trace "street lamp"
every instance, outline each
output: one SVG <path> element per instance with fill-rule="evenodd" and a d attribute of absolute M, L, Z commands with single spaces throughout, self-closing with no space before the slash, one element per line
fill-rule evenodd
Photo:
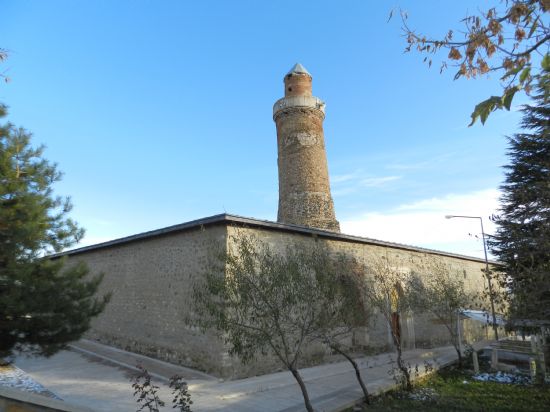
<path fill-rule="evenodd" d="M 479 219 L 481 226 L 482 238 L 484 250 L 485 262 L 486 265 L 485 272 L 487 278 L 490 297 L 490 301 L 493 321 L 493 327 L 495 338 L 498 342 L 498 335 L 495 310 L 494 303 L 494 299 L 491 279 L 489 271 L 489 265 L 488 261 L 484 230 L 482 217 L 478 216 L 451 215 L 446 215 L 445 218 L 447 219 L 458 218 Z"/>

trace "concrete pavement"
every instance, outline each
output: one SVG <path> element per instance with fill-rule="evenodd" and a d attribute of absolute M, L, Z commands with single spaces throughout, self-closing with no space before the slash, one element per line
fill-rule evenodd
<path fill-rule="evenodd" d="M 78 352 L 107 361 L 132 370 L 136 370 L 136 365 L 140 365 L 147 369 L 150 375 L 159 379 L 168 381 L 171 376 L 178 375 L 182 376 L 188 380 L 216 380 L 218 379 L 200 371 L 184 367 L 123 350 L 102 344 L 90 340 L 83 339 L 70 345 L 70 348 Z"/>
<path fill-rule="evenodd" d="M 159 396 L 166 401 L 171 402 L 170 391 L 165 381 L 176 372 L 184 376 L 187 380 L 192 398 L 194 411 L 233 411 L 237 412 L 268 411 L 280 411 L 291 412 L 304 410 L 302 395 L 296 382 L 289 372 L 282 372 L 239 380 L 223 382 L 203 373 L 101 345 L 81 341 L 71 350 L 63 351 L 48 359 L 40 358 L 17 358 L 16 365 L 25 371 L 33 378 L 64 399 L 73 403 L 89 407 L 99 412 L 133 412 L 137 409 L 129 379 L 136 373 L 131 363 L 138 360 L 155 374 L 154 381 L 160 387 Z M 361 398 L 362 394 L 351 365 L 345 361 L 300 370 L 315 409 L 319 411 L 336 411 L 352 405 Z M 381 354 L 357 359 L 369 391 L 374 394 L 392 388 L 394 384 L 390 371 L 395 354 Z M 419 371 L 423 374 L 425 361 L 438 368 L 455 361 L 456 355 L 454 348 L 449 346 L 426 350 L 421 349 L 404 352 L 405 358 L 411 365 L 419 365 Z M 164 410 L 172 410 L 169 404 Z M 98 351 L 98 356 L 92 354 Z"/>

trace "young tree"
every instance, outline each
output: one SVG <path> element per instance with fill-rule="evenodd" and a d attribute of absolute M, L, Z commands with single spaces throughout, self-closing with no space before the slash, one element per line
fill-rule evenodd
<path fill-rule="evenodd" d="M 411 373 L 404 360 L 402 354 L 403 350 L 402 339 L 400 331 L 400 320 L 412 307 L 411 295 L 406 288 L 409 284 L 410 273 L 402 268 L 406 266 L 402 261 L 385 256 L 383 257 L 371 257 L 367 264 L 368 275 L 373 276 L 365 285 L 363 292 L 365 296 L 367 303 L 377 310 L 385 321 L 391 333 L 392 341 L 397 353 L 397 367 L 401 375 L 402 386 L 407 390 L 412 390 Z"/>
<path fill-rule="evenodd" d="M 510 109 L 512 100 L 517 92 L 522 91 L 529 95 L 533 86 L 537 84 L 541 75 L 537 61 L 540 57 L 546 67 L 550 66 L 550 27 L 549 22 L 550 0 L 500 0 L 495 6 L 475 14 L 467 15 L 462 21 L 465 27 L 462 31 L 449 30 L 447 34 L 441 38 L 433 38 L 417 32 L 408 26 L 406 13 L 402 12 L 403 29 L 408 43 L 406 51 L 414 50 L 425 55 L 424 61 L 431 66 L 433 57 L 441 52 L 448 53 L 442 60 L 441 72 L 449 66 L 458 68 L 454 78 L 474 78 L 492 73 L 499 74 L 501 83 L 502 95 L 493 96 L 478 104 L 471 115 L 471 126 L 479 118 L 483 124 L 492 111 L 499 109 Z"/>
<path fill-rule="evenodd" d="M 165 402 L 161 400 L 158 394 L 160 387 L 156 385 L 152 382 L 152 378 L 148 371 L 140 365 L 136 365 L 140 372 L 139 374 L 131 378 L 133 392 L 139 407 L 136 412 L 140 412 L 146 410 L 149 412 L 159 412 L 161 408 L 165 406 Z"/>
<path fill-rule="evenodd" d="M 70 268 L 63 268 L 63 260 L 52 261 L 43 257 L 49 253 L 57 252 L 79 240 L 83 232 L 67 215 L 71 208 L 70 200 L 53 196 L 52 185 L 62 177 L 55 166 L 42 157 L 43 148 L 31 148 L 29 133 L 8 123 L 0 126 L 0 357 L 9 356 L 14 349 L 42 355 L 50 355 L 63 348 L 66 343 L 78 339 L 89 327 L 90 319 L 101 312 L 108 298 L 96 299 L 94 295 L 101 280 L 101 275 L 89 280 L 83 280 L 88 272 L 84 265 L 77 265 Z M 5 115 L 5 108 L 0 106 L 0 116 Z"/>
<path fill-rule="evenodd" d="M 492 252 L 503 265 L 501 269 L 503 286 L 510 294 L 510 314 L 512 319 L 550 320 L 550 137 L 550 67 L 542 70 L 533 104 L 524 106 L 522 110 L 523 114 L 522 126 L 525 131 L 509 138 L 509 155 L 511 163 L 505 167 L 507 171 L 505 182 L 501 187 L 502 193 L 499 215 L 494 217 L 497 227 L 496 233 L 488 242 Z"/>
<path fill-rule="evenodd" d="M 172 408 L 177 410 L 180 412 L 192 412 L 191 405 L 193 404 L 187 383 L 183 377 L 179 375 L 175 375 L 170 378 L 169 386 L 172 390 L 172 402 L 173 406 Z"/>
<path fill-rule="evenodd" d="M 235 249 L 222 251 L 219 262 L 225 269 L 225 277 L 219 266 L 205 275 L 206 284 L 195 287 L 194 296 L 197 313 L 207 315 L 198 321 L 203 328 L 213 328 L 220 331 L 231 355 L 237 355 L 242 362 L 249 362 L 259 354 L 276 356 L 295 378 L 302 392 L 306 409 L 311 412 L 313 411 L 307 390 L 298 370 L 298 366 L 304 347 L 311 339 L 312 328 L 315 324 L 319 306 L 318 297 L 311 294 L 312 272 L 310 265 L 314 263 L 302 248 L 288 248 L 285 255 L 277 254 L 265 243 L 254 236 L 241 232 L 229 239 Z"/>
<path fill-rule="evenodd" d="M 308 412 L 313 410 L 306 387 L 297 368 L 306 346 L 315 341 L 321 341 L 342 354 L 347 353 L 338 343 L 340 337 L 350 330 L 343 322 L 351 319 L 352 315 L 343 312 L 358 309 L 351 290 L 354 281 L 347 277 L 347 266 L 338 266 L 345 260 L 331 260 L 328 250 L 321 247 L 289 246 L 280 254 L 255 236 L 240 232 L 230 238 L 231 249 L 221 253 L 218 266 L 206 274 L 204 284 L 195 286 L 194 297 L 197 312 L 203 315 L 198 323 L 204 328 L 214 328 L 220 332 L 232 355 L 237 355 L 242 362 L 247 362 L 259 355 L 274 355 L 293 375 L 300 387 Z"/>
<path fill-rule="evenodd" d="M 367 326 L 372 320 L 371 310 L 366 303 L 363 292 L 366 280 L 364 271 L 353 258 L 342 255 L 330 258 L 328 251 L 324 250 L 319 257 L 314 287 L 319 288 L 320 293 L 324 298 L 325 304 L 321 307 L 317 317 L 318 323 L 315 334 L 318 338 L 322 342 L 334 352 L 339 354 L 349 361 L 354 369 L 357 380 L 363 392 L 365 403 L 370 404 L 370 398 L 368 390 L 362 378 L 359 367 L 352 354 L 352 349 L 343 342 L 352 338 L 354 331 Z"/>
<path fill-rule="evenodd" d="M 413 276 L 409 278 L 409 284 L 407 288 L 411 294 L 412 305 L 419 310 L 427 311 L 437 318 L 438 321 L 446 327 L 458 357 L 459 367 L 462 367 L 463 362 L 463 358 L 461 350 L 460 337 L 458 330 L 460 326 L 460 311 L 472 304 L 473 296 L 466 291 L 464 283 L 459 274 L 451 272 L 448 266 L 444 262 L 439 259 L 433 259 L 423 262 L 421 277 Z"/>
<path fill-rule="evenodd" d="M 160 387 L 152 382 L 152 378 L 147 369 L 138 364 L 136 367 L 140 372 L 130 379 L 138 407 L 137 412 L 146 410 L 149 412 L 159 412 L 167 404 L 160 398 L 159 393 Z M 169 380 L 169 388 L 172 389 L 172 408 L 180 412 L 192 412 L 191 405 L 193 404 L 187 383 L 181 375 L 173 375 Z"/>

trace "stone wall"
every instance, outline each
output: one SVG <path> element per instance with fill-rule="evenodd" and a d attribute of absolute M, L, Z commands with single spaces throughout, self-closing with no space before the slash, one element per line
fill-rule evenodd
<path fill-rule="evenodd" d="M 104 273 L 104 278 L 98 294 L 112 293 L 112 297 L 104 312 L 92 321 L 91 329 L 85 336 L 103 343 L 163 360 L 196 368 L 217 375 L 222 375 L 225 363 L 223 345 L 212 333 L 206 335 L 186 324 L 185 319 L 194 315 L 191 295 L 193 282 L 208 268 L 208 252 L 215 247 L 224 247 L 226 240 L 226 231 L 224 226 L 214 226 L 207 229 L 199 228 L 91 250 L 69 256 L 68 265 L 75 260 L 85 261 L 93 274 Z"/>
<path fill-rule="evenodd" d="M 416 270 L 414 262 L 429 259 L 433 257 L 440 259 L 448 266 L 450 270 L 463 278 L 467 290 L 474 292 L 483 290 L 485 279 L 481 270 L 485 268 L 485 263 L 479 260 L 462 258 L 435 254 L 418 250 L 408 250 L 398 247 L 382 246 L 362 241 L 345 240 L 334 237 L 325 237 L 300 233 L 292 233 L 255 228 L 230 227 L 228 231 L 229 243 L 237 231 L 244 231 L 254 235 L 282 253 L 288 245 L 297 244 L 310 244 L 316 242 L 322 242 L 331 250 L 337 253 L 343 253 L 353 257 L 360 263 L 366 265 L 370 259 L 383 256 L 396 262 L 408 262 L 406 266 L 401 267 L 403 271 Z M 404 348 L 411 349 L 417 347 L 422 347 L 426 348 L 451 344 L 447 328 L 429 314 L 423 313 L 411 313 L 401 318 L 401 330 Z M 357 336 L 352 337 L 355 343 L 368 347 L 371 352 L 381 352 L 387 350 L 393 350 L 390 331 L 382 316 L 378 315 L 372 325 L 357 332 Z M 485 339 L 487 334 L 486 327 L 477 322 L 465 321 L 462 326 L 462 334 L 469 342 L 473 342 Z M 318 358 L 320 354 L 319 350 L 311 353 L 312 358 Z M 310 360 L 306 359 L 305 363 L 310 364 Z"/>
<path fill-rule="evenodd" d="M 214 248 L 226 248 L 238 229 L 255 235 L 281 252 L 289 245 L 322 242 L 335 252 L 342 252 L 353 256 L 361 263 L 367 263 L 371 256 L 388 256 L 405 261 L 429 257 L 435 253 L 416 248 L 406 247 L 306 228 L 225 215 L 215 217 L 204 219 L 205 224 L 192 222 L 183 229 L 162 229 L 153 235 L 144 234 L 66 253 L 69 265 L 79 260 L 87 263 L 92 274 L 104 273 L 105 277 L 100 287 L 100 294 L 111 292 L 113 297 L 104 312 L 92 321 L 92 327 L 86 337 L 106 344 L 178 364 L 195 368 L 223 378 L 233 378 L 256 375 L 282 369 L 274 358 L 264 358 L 246 365 L 228 355 L 226 348 L 213 332 L 205 334 L 187 324 L 185 320 L 195 315 L 191 297 L 193 284 L 198 281 L 211 265 L 211 253 Z M 405 348 L 428 347 L 450 343 L 445 327 L 426 314 L 411 314 L 400 319 Z M 381 318 L 375 324 L 358 331 L 349 341 L 366 348 L 372 353 L 381 352 L 392 348 L 391 337 L 387 326 Z M 485 282 L 481 270 L 484 266 L 483 261 L 436 254 L 464 279 L 469 290 L 480 290 Z M 308 347 L 302 367 L 331 360 L 330 354 L 320 345 Z M 471 341 L 485 338 L 487 330 L 475 322 L 464 322 L 463 336 Z"/>

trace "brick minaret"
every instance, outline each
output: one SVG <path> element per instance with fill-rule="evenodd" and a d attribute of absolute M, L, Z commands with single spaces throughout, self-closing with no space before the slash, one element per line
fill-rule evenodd
<path fill-rule="evenodd" d="M 273 109 L 273 116 L 277 130 L 279 182 L 279 199 L 278 222 L 294 224 L 340 232 L 339 224 L 335 217 L 333 201 L 331 196 L 327 162 L 324 142 L 323 123 L 325 115 L 325 103 L 312 95 L 312 77 L 301 64 L 296 64 L 284 78 L 285 90 L 285 97 L 276 102 Z"/>

